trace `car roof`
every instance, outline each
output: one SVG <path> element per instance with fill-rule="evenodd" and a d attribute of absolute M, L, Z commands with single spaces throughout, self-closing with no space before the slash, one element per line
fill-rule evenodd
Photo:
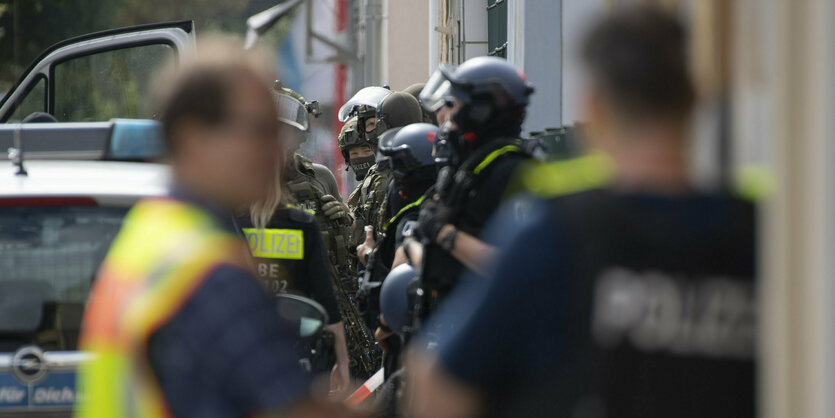
<path fill-rule="evenodd" d="M 167 192 L 170 181 L 170 170 L 167 165 L 155 163 L 92 161 L 50 161 L 26 160 L 24 166 L 28 175 L 16 175 L 17 167 L 9 161 L 0 161 L 0 199 L 11 197 L 27 197 L 76 196 L 93 198 L 101 204 L 112 203 L 129 203 L 141 197 L 160 196 Z"/>

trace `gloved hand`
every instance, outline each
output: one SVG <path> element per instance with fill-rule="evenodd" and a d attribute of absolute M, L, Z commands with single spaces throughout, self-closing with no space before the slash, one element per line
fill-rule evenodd
<path fill-rule="evenodd" d="M 344 205 L 331 195 L 325 195 L 321 197 L 322 206 L 322 210 L 325 216 L 334 221 L 341 221 L 349 224 L 353 221 Z"/>
<path fill-rule="evenodd" d="M 438 236 L 442 228 L 446 225 L 450 223 L 451 209 L 444 205 L 435 201 L 427 201 L 423 206 L 420 212 L 418 222 L 417 231 L 420 236 L 427 239 L 433 243 L 437 242 Z"/>

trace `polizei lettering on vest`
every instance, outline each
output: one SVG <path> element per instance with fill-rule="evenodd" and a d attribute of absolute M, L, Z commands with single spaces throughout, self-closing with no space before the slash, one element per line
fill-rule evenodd
<path fill-rule="evenodd" d="M 268 229 L 260 230 L 252 228 L 244 228 L 243 231 L 246 236 L 251 251 L 254 257 L 285 259 L 304 259 L 303 242 L 303 235 L 301 230 L 289 229 Z"/>
<path fill-rule="evenodd" d="M 756 305 L 752 283 L 726 278 L 683 278 L 656 271 L 636 272 L 623 268 L 611 268 L 603 272 L 596 281 L 591 324 L 595 342 L 602 348 L 615 348 L 626 341 L 639 351 L 650 352 L 662 351 L 675 355 L 749 359 L 753 357 L 756 337 Z"/>

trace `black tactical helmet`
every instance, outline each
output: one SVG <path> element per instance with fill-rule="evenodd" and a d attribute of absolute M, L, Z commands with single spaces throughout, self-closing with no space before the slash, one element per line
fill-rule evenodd
<path fill-rule="evenodd" d="M 477 57 L 466 61 L 457 68 L 443 63 L 432 76 L 420 94 L 421 104 L 429 111 L 435 112 L 442 106 L 452 106 L 454 98 L 461 102 L 461 107 L 453 118 L 461 133 L 475 135 L 470 140 L 476 143 L 499 136 L 518 137 L 525 114 L 525 109 L 529 102 L 529 95 L 535 91 L 523 73 L 504 60 L 496 57 Z"/>
<path fill-rule="evenodd" d="M 400 335 L 408 332 L 412 321 L 412 304 L 414 300 L 413 295 L 417 287 L 418 279 L 417 271 L 410 264 L 401 264 L 390 271 L 383 282 L 380 291 L 380 312 L 389 327 L 395 332 Z"/>
<path fill-rule="evenodd" d="M 405 126 L 413 123 L 417 123 L 421 122 L 423 117 L 420 104 L 417 99 L 407 93 L 401 92 L 395 92 L 385 98 L 376 109 L 376 126 L 374 130 L 365 134 L 371 142 L 377 139 L 388 130 Z"/>
<path fill-rule="evenodd" d="M 438 127 L 434 125 L 425 123 L 415 123 L 388 131 L 380 138 L 378 162 L 384 159 L 389 160 L 395 177 L 400 178 L 415 176 L 434 178 L 436 172 L 434 159 L 432 155 L 433 144 L 438 132 Z"/>
<path fill-rule="evenodd" d="M 339 121 L 344 122 L 349 118 L 353 116 L 367 116 L 371 112 L 370 116 L 373 116 L 373 111 L 388 95 L 393 94 L 391 90 L 385 87 L 369 86 L 360 90 L 345 103 L 340 108 L 338 114 Z"/>
<path fill-rule="evenodd" d="M 420 93 L 426 85 L 426 83 L 414 83 L 402 91 L 408 93 L 420 101 Z M 421 107 L 423 114 L 423 122 L 429 123 L 437 125 L 437 120 L 434 112 L 430 112 L 422 106 Z"/>
<path fill-rule="evenodd" d="M 364 137 L 365 135 L 365 128 L 367 120 L 376 116 L 376 110 L 381 104 L 385 98 L 392 94 L 392 91 L 387 87 L 368 86 L 360 90 L 339 109 L 338 116 L 339 120 L 343 122 L 352 116 L 357 117 L 357 126 Z M 376 136 L 368 137 L 368 141 L 376 143 Z"/>

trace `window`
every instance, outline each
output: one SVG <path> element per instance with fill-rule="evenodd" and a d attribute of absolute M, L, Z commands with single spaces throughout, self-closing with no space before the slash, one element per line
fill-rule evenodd
<path fill-rule="evenodd" d="M 45 78 L 40 77 L 30 89 L 23 95 L 23 99 L 18 105 L 8 121 L 11 122 L 19 122 L 32 113 L 37 112 L 42 112 L 46 110 L 45 103 L 45 89 L 46 83 Z"/>
<path fill-rule="evenodd" d="M 506 58 L 507 42 L 507 0 L 487 0 L 488 26 L 488 55 Z"/>
<path fill-rule="evenodd" d="M 0 322 L 0 348 L 12 349 L 25 344 L 36 344 L 46 350 L 75 350 L 84 307 L 93 280 L 101 263 L 120 228 L 127 209 L 90 206 L 51 206 L 47 207 L 0 207 L 0 295 L 13 296 L 0 299 L 0 313 L 7 317 Z"/>
<path fill-rule="evenodd" d="M 159 67 L 173 56 L 174 52 L 173 48 L 165 44 L 153 44 L 128 48 L 106 51 L 74 58 L 57 64 L 54 68 L 53 78 L 55 98 L 54 115 L 61 122 L 92 121 L 104 121 L 114 118 L 150 118 L 154 115 L 145 105 L 150 88 L 151 79 Z"/>

